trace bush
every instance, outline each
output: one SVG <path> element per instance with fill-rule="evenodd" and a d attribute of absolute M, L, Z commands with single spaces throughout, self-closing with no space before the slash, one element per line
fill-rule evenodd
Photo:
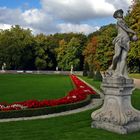
<path fill-rule="evenodd" d="M 88 71 L 87 70 L 83 70 L 83 76 L 88 76 Z"/>
<path fill-rule="evenodd" d="M 98 81 L 102 81 L 102 76 L 100 72 L 101 71 L 97 71 L 94 76 L 94 80 Z"/>
<path fill-rule="evenodd" d="M 88 74 L 89 68 L 87 62 L 86 64 L 85 62 L 84 66 L 83 70 L 84 68 L 83 72 L 83 76 L 88 76 Z"/>
<path fill-rule="evenodd" d="M 88 78 L 94 78 L 95 75 L 93 71 L 89 71 L 88 74 Z"/>

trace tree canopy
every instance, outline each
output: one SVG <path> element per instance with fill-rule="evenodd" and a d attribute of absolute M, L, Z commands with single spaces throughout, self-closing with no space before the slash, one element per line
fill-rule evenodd
<path fill-rule="evenodd" d="M 140 1 L 138 0 L 134 0 L 132 6 L 131 6 L 129 11 L 126 17 L 126 20 L 128 24 L 130 27 L 131 28 L 136 32 L 138 37 L 138 41 L 134 42 L 131 42 L 131 48 L 129 52 L 128 59 L 128 65 L 130 69 L 130 71 L 135 72 L 140 72 Z"/>
<path fill-rule="evenodd" d="M 114 52 L 114 47 L 111 41 L 116 37 L 117 33 L 115 24 L 111 24 L 104 26 L 102 26 L 99 30 L 92 33 L 87 36 L 81 33 L 58 33 L 51 35 L 37 34 L 39 35 L 33 35 L 30 29 L 24 29 L 17 25 L 14 26 L 10 29 L 4 30 L 0 30 L 0 68 L 6 62 L 6 69 L 21 70 L 55 70 L 57 66 L 61 70 L 70 70 L 71 66 L 73 66 L 75 70 L 82 70 L 85 66 L 91 71 L 97 70 L 103 71 L 107 69 L 111 63 Z M 131 72 L 140 72 L 140 9 L 140 0 L 133 0 L 132 5 L 128 11 L 127 16 L 126 14 L 125 19 L 130 28 L 137 32 L 137 35 L 139 39 L 137 42 L 131 42 L 130 46 L 131 48 L 128 55 L 128 67 Z"/>

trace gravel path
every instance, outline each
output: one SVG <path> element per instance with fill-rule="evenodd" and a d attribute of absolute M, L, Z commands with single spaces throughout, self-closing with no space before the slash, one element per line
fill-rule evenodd
<path fill-rule="evenodd" d="M 17 121 L 30 120 L 43 119 L 55 117 L 62 116 L 64 116 L 77 113 L 92 109 L 96 108 L 102 104 L 102 99 L 92 99 L 90 104 L 80 108 L 72 110 L 59 113 L 50 114 L 46 115 L 39 116 L 27 117 L 16 118 L 4 119 L 0 119 L 0 122 L 6 122 Z"/>
<path fill-rule="evenodd" d="M 92 99 L 90 103 L 90 104 L 80 108 L 72 110 L 59 113 L 50 114 L 46 115 L 39 116 L 27 117 L 16 118 L 4 119 L 0 119 L 0 122 L 5 122 L 18 121 L 29 120 L 44 119 L 53 117 L 64 116 L 77 113 L 92 109 L 94 109 L 100 106 L 101 104 L 102 106 L 103 101 L 103 97 L 104 97 L 102 93 L 98 90 L 87 83 L 80 78 L 78 78 L 84 82 L 99 94 L 100 94 L 101 98 L 102 99 Z"/>
<path fill-rule="evenodd" d="M 92 99 L 90 104 L 80 108 L 72 110 L 59 113 L 50 114 L 46 115 L 39 116 L 27 117 L 16 118 L 4 119 L 0 119 L 0 122 L 7 122 L 16 121 L 31 120 L 40 119 L 44 119 L 53 117 L 64 116 L 77 113 L 92 109 L 94 109 L 100 106 L 103 102 L 104 95 L 98 90 L 87 83 L 80 78 L 79 79 L 81 80 L 86 83 L 86 84 L 92 88 L 98 93 L 100 94 L 101 98 L 102 99 Z M 140 79 L 134 79 L 134 81 L 135 87 L 140 89 Z"/>
<path fill-rule="evenodd" d="M 140 89 L 140 79 L 134 79 L 134 83 L 136 88 Z"/>

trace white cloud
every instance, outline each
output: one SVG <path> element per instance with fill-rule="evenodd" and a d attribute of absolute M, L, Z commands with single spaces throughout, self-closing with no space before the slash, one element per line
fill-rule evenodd
<path fill-rule="evenodd" d="M 94 22 L 90 23 L 95 23 L 97 19 L 102 19 L 102 17 L 112 17 L 114 11 L 121 8 L 127 10 L 128 6 L 131 4 L 131 0 L 40 0 L 42 8 L 38 9 L 26 9 L 22 10 L 18 8 L 16 9 L 12 9 L 5 7 L 0 7 L 0 28 L 3 29 L 9 29 L 11 25 L 17 25 L 17 24 L 24 28 L 31 28 L 35 34 L 41 32 L 47 34 L 59 32 L 83 32 L 87 34 L 96 30 L 99 27 L 96 27 L 89 25 L 89 20 Z M 81 24 L 81 23 L 85 23 L 86 24 Z"/>
<path fill-rule="evenodd" d="M 42 32 L 44 33 L 48 33 L 46 32 L 50 33 L 54 31 L 54 30 L 58 31 L 56 29 L 56 25 L 54 23 L 54 19 L 52 17 L 42 10 L 36 9 L 29 9 L 31 10 L 26 10 L 23 14 L 22 12 L 22 16 L 25 22 L 26 26 L 28 25 L 29 26 L 33 28 L 33 32 L 36 33 Z"/>
<path fill-rule="evenodd" d="M 11 9 L 4 7 L 0 7 L 0 23 L 10 24 L 14 23 L 21 24 L 23 21 L 21 16 L 21 12 L 22 13 L 20 9 Z"/>
<path fill-rule="evenodd" d="M 112 4 L 113 6 L 114 4 L 115 9 L 122 9 L 126 12 L 128 9 L 128 7 L 132 4 L 132 0 L 106 0 L 106 2 L 108 2 Z"/>
<path fill-rule="evenodd" d="M 9 24 L 0 24 L 0 29 L 5 30 L 6 29 L 10 29 L 11 27 L 11 25 Z"/>
<path fill-rule="evenodd" d="M 52 17 L 42 10 L 36 9 L 32 9 L 26 10 L 23 12 L 19 9 L 11 9 L 4 7 L 0 7 L 0 19 L 1 29 L 7 28 L 5 27 L 8 25 L 19 25 L 23 27 L 24 28 L 31 28 L 33 31 L 33 33 L 40 33 L 40 32 L 49 34 L 55 31 L 57 32 L 57 30 L 56 26 Z"/>
<path fill-rule="evenodd" d="M 42 5 L 44 9 L 45 10 L 56 17 L 64 20 L 70 22 L 79 22 L 84 20 L 91 19 L 96 17 L 111 16 L 114 11 L 115 10 L 114 5 L 110 4 L 112 3 L 107 2 L 104 0 L 41 0 Z"/>
<path fill-rule="evenodd" d="M 41 2 L 43 9 L 57 18 L 61 19 L 68 22 L 78 22 L 76 23 L 87 20 L 91 20 L 94 18 L 98 18 L 112 16 L 114 11 L 121 8 L 125 11 L 127 11 L 128 8 L 131 4 L 131 0 L 41 0 Z"/>
<path fill-rule="evenodd" d="M 79 24 L 81 25 L 77 24 L 65 23 L 61 23 L 63 24 L 59 24 L 58 27 L 61 33 L 75 32 L 76 33 L 83 33 L 88 34 L 95 31 L 99 29 L 99 27 L 95 26 L 97 27 L 93 27 L 87 24 Z"/>
<path fill-rule="evenodd" d="M 23 19 L 24 19 L 27 24 L 32 24 L 33 23 L 34 24 L 38 24 L 43 21 L 47 19 L 45 18 L 47 18 L 45 13 L 44 12 L 37 9 L 29 9 L 31 10 L 27 10 L 23 13 L 22 14 Z"/>

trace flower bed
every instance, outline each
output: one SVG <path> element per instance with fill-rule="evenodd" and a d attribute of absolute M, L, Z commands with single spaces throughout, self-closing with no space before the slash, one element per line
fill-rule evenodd
<path fill-rule="evenodd" d="M 75 103 L 82 101 L 86 99 L 88 95 L 95 95 L 96 93 L 95 91 L 79 79 L 74 75 L 70 75 L 70 77 L 76 87 L 76 88 L 69 92 L 67 96 L 63 97 L 63 98 L 51 100 L 44 100 L 40 101 L 36 100 L 29 100 L 21 102 L 16 102 L 11 104 L 1 103 L 0 104 L 0 111 L 5 112 L 5 111 L 18 110 L 23 110 L 35 108 L 52 107 L 63 105 L 65 105 Z"/>

